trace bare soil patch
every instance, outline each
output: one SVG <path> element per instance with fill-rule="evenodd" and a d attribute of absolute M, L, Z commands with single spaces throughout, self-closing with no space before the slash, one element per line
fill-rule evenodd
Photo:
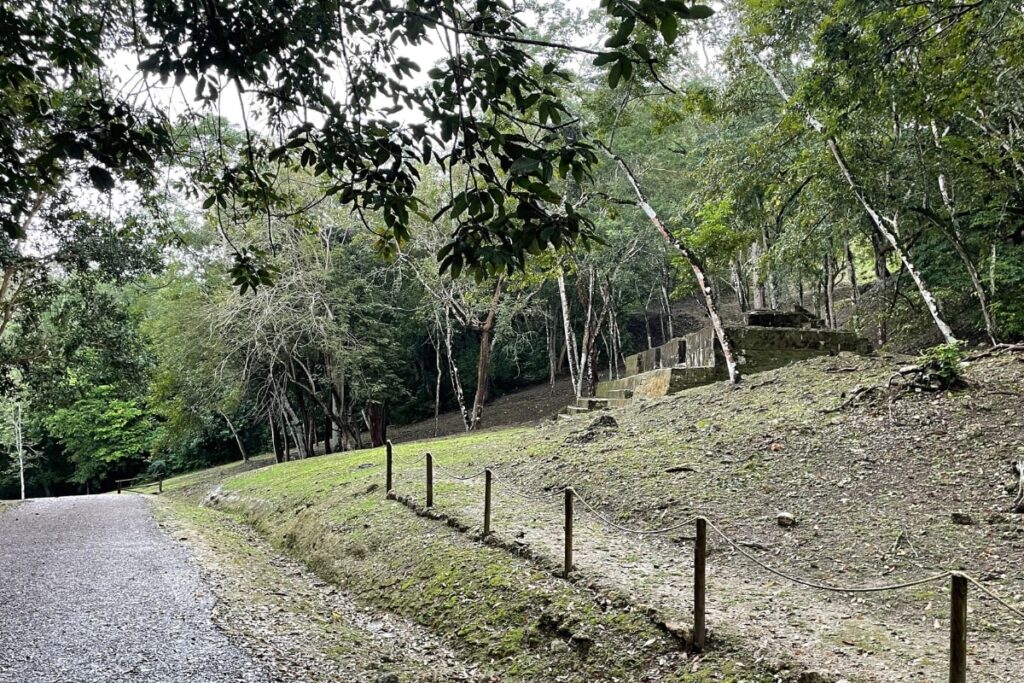
<path fill-rule="evenodd" d="M 514 446 L 497 476 L 536 496 L 571 484 L 604 514 L 623 526 L 653 528 L 705 515 L 767 565 L 809 580 L 846 586 L 896 584 L 946 570 L 964 570 L 1017 606 L 1024 604 L 1024 516 L 1006 512 L 1013 501 L 1011 462 L 1024 454 L 1024 362 L 1013 356 L 984 359 L 967 368 L 968 389 L 954 393 L 909 395 L 893 404 L 865 405 L 830 414 L 858 385 L 883 382 L 905 358 L 818 358 L 750 378 L 741 388 L 717 384 L 614 412 L 619 428 L 590 430 L 591 414 L 540 426 L 535 437 Z M 948 580 L 900 591 L 861 595 L 828 593 L 795 585 L 764 572 L 713 535 L 709 571 L 709 624 L 720 634 L 742 638 L 764 659 L 792 662 L 829 680 L 886 681 L 937 681 L 945 678 L 948 636 Z M 583 514 L 576 536 L 578 570 L 625 591 L 686 624 L 691 606 L 691 545 L 686 532 L 651 538 L 625 534 Z M 973 588 L 970 599 L 970 674 L 973 681 L 1005 682 L 1019 678 L 1019 653 L 1024 650 L 1024 622 Z M 494 523 L 499 532 L 558 559 L 562 549 L 559 498 L 543 503 L 512 496 L 498 488 Z M 474 523 L 481 514 L 477 482 L 470 482 L 468 494 L 439 500 L 438 507 Z M 782 510 L 794 516 L 796 525 L 784 529 L 775 519 Z M 485 463 L 473 457 L 467 471 Z"/>

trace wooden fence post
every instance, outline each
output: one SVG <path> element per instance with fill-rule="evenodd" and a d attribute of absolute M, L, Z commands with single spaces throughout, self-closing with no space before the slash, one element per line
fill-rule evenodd
<path fill-rule="evenodd" d="M 485 479 L 484 514 L 483 533 L 483 537 L 487 537 L 490 533 L 491 521 L 492 487 L 492 473 L 490 469 L 484 469 Z"/>
<path fill-rule="evenodd" d="M 572 570 L 573 562 L 573 523 L 574 501 L 574 490 L 570 487 L 566 487 L 564 492 L 565 496 L 564 507 L 564 513 L 565 517 L 564 526 L 564 564 L 563 577 L 568 578 Z"/>
<path fill-rule="evenodd" d="M 163 490 L 163 478 L 161 477 L 158 481 L 158 494 L 162 494 Z"/>
<path fill-rule="evenodd" d="M 433 507 L 433 457 L 431 453 L 427 451 L 426 456 L 426 507 L 429 508 Z"/>
<path fill-rule="evenodd" d="M 391 440 L 386 440 L 386 488 L 385 493 L 388 494 L 393 488 L 393 446 Z"/>
<path fill-rule="evenodd" d="M 117 480 L 116 482 L 117 488 L 117 494 L 121 494 L 122 490 L 122 484 L 121 480 Z"/>
<path fill-rule="evenodd" d="M 965 576 L 955 572 L 951 577 L 951 607 L 949 683 L 966 683 L 967 655 L 967 604 L 968 582 Z"/>
<path fill-rule="evenodd" d="M 707 525 L 706 519 L 700 517 L 696 518 L 696 527 L 694 557 L 694 615 L 693 648 L 699 652 L 705 648 L 706 633 L 706 613 L 705 609 L 706 581 Z"/>

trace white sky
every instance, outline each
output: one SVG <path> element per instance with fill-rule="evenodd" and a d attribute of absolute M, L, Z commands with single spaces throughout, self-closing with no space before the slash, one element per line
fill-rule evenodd
<path fill-rule="evenodd" d="M 166 112 L 174 119 L 191 108 L 196 109 L 204 105 L 194 100 L 195 80 L 187 77 L 178 88 L 172 81 L 161 85 L 158 79 L 150 77 L 148 87 L 142 96 L 153 98 L 155 105 Z M 216 113 L 240 127 L 246 122 L 255 131 L 266 132 L 266 121 L 260 114 L 258 105 L 250 95 L 240 100 L 235 84 L 228 84 L 222 90 L 219 99 L 209 113 Z M 446 55 L 439 33 L 431 42 L 415 46 L 404 46 L 399 53 L 420 65 L 421 71 L 414 74 L 412 83 L 417 86 L 429 80 L 425 73 Z M 138 60 L 135 54 L 126 51 L 113 55 L 108 62 L 108 66 L 121 86 L 132 91 L 141 89 L 141 76 L 136 69 Z M 700 36 L 691 34 L 688 44 L 680 43 L 680 49 L 689 52 L 692 58 L 697 60 L 699 69 L 712 68 L 719 51 L 701 43 Z M 590 12 L 598 7 L 598 0 L 546 0 L 547 6 L 574 11 Z M 587 37 L 576 37 L 571 44 L 598 50 L 607 36 L 600 34 Z M 419 113 L 406 111 L 397 112 L 394 117 L 408 121 L 420 120 Z M 536 26 L 538 17 L 532 12 L 523 11 L 520 16 L 529 25 Z M 339 93 L 343 90 L 345 79 L 339 69 L 332 83 Z M 591 59 L 587 56 L 572 55 L 565 59 Z M 381 107 L 389 106 L 391 101 L 382 101 Z M 715 22 L 722 17 L 717 16 L 708 21 Z"/>

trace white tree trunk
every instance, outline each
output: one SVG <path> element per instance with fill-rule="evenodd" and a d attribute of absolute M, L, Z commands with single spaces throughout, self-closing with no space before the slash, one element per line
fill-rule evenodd
<path fill-rule="evenodd" d="M 825 135 L 826 145 L 857 201 L 861 204 L 879 235 L 891 246 L 914 281 L 923 300 L 946 343 L 957 343 L 957 339 L 943 317 L 937 301 L 928 288 L 921 274 L 898 238 L 897 234 L 898 226 L 896 218 L 883 218 L 867 199 L 856 182 L 849 168 L 834 136 L 828 135 L 823 124 L 810 113 L 805 111 L 805 119 L 816 132 Z M 790 98 L 777 75 L 752 51 L 748 49 L 750 55 L 770 80 L 784 102 L 789 103 Z"/>
<path fill-rule="evenodd" d="M 722 322 L 709 280 L 700 262 L 683 241 L 670 232 L 648 201 L 631 169 L 622 159 L 601 143 L 597 143 L 602 149 L 623 171 L 630 183 L 637 197 L 637 203 L 668 244 L 676 249 L 689 264 L 703 295 L 712 326 L 723 353 L 730 380 L 734 384 L 741 381 L 741 375 L 732 343 Z"/>
<path fill-rule="evenodd" d="M 446 307 L 444 310 L 444 338 L 449 368 L 449 373 L 452 385 L 463 420 L 466 431 L 471 431 L 472 425 L 470 415 L 467 409 L 459 371 L 453 355 L 453 349 L 451 325 L 448 311 Z"/>
<path fill-rule="evenodd" d="M 579 370 L 577 366 L 577 353 L 575 335 L 571 325 L 569 304 L 566 292 L 565 281 L 564 276 L 560 273 L 557 280 L 561 304 L 564 331 L 566 342 L 566 353 L 569 366 L 570 378 L 574 389 L 577 385 L 577 378 L 579 374 Z"/>
<path fill-rule="evenodd" d="M 22 428 L 22 409 L 19 401 L 16 408 L 15 429 L 16 447 L 18 456 L 19 468 L 20 492 L 21 500 L 26 500 L 25 471 L 24 446 Z"/>

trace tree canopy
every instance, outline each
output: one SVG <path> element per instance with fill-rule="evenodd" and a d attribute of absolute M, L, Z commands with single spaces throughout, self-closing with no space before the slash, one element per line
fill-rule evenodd
<path fill-rule="evenodd" d="M 490 400 L 531 383 L 545 382 L 571 396 L 591 393 L 599 377 L 617 376 L 626 355 L 711 323 L 738 382 L 741 368 L 725 328 L 748 310 L 799 306 L 892 350 L 1019 339 L 1024 333 L 1024 153 L 1021 142 L 1024 17 L 1007 1 L 893 3 L 734 1 L 711 8 L 678 0 L 605 0 L 583 9 L 548 2 L 347 0 L 175 0 L 40 2 L 0 9 L 0 219 L 0 353 L 6 410 L 23 407 L 25 436 L 35 450 L 29 489 L 100 487 L 122 473 L 192 468 L 270 447 L 283 459 L 379 442 L 384 427 L 455 410 L 466 430 L 487 426 Z M 0 472 L 10 472 L 13 450 L 0 454 Z"/>

